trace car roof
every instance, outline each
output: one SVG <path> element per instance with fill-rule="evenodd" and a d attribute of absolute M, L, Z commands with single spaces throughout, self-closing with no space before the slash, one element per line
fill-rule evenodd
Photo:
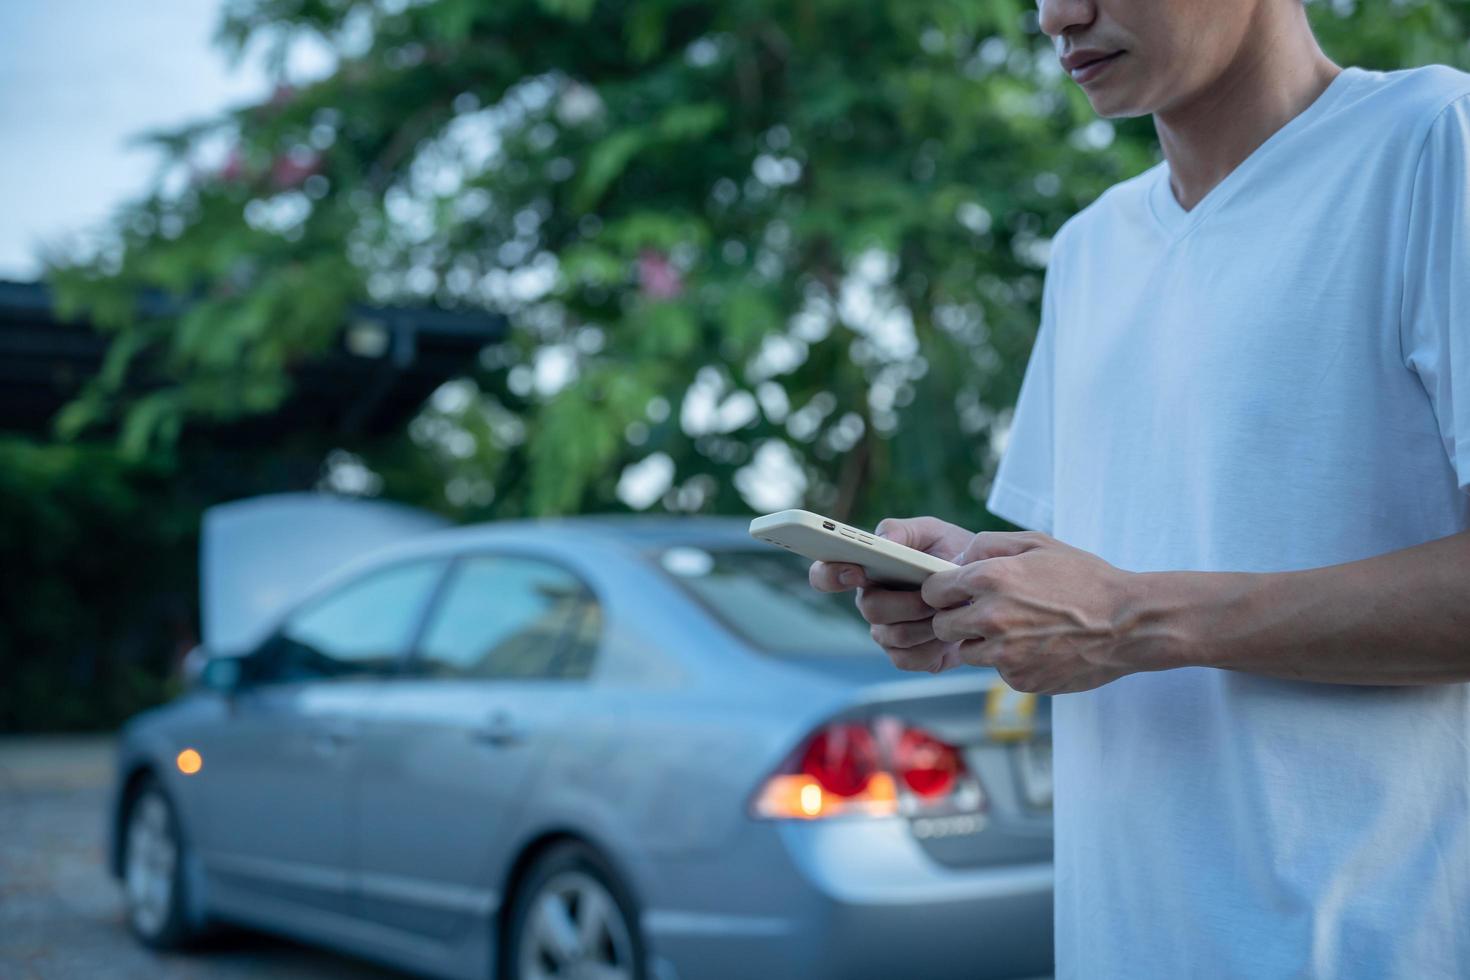
<path fill-rule="evenodd" d="M 766 547 L 748 535 L 749 519 L 738 517 L 626 515 L 613 514 L 506 520 L 451 527 L 430 531 L 371 551 L 340 567 L 336 573 L 323 579 L 307 595 L 312 595 L 372 568 L 405 559 L 451 555 L 482 547 L 516 547 L 579 552 L 592 543 L 635 553 L 650 553 L 681 546 L 720 549 L 762 549 Z"/>
<path fill-rule="evenodd" d="M 543 541 L 586 542 L 589 537 L 641 551 L 654 551 L 681 545 L 699 545 L 729 547 L 753 546 L 757 544 L 748 534 L 749 520 L 741 517 L 637 515 L 610 514 L 499 521 L 450 528 L 428 534 L 422 540 L 432 540 L 445 548 L 459 548 L 476 544 L 535 538 Z"/>

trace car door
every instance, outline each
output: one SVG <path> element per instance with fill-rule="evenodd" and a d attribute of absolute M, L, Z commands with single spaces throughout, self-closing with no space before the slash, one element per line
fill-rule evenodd
<path fill-rule="evenodd" d="M 337 912 L 349 912 L 353 893 L 353 811 L 361 725 L 385 676 L 398 672 L 446 561 L 412 561 L 372 571 L 313 601 L 286 618 L 279 630 L 245 661 L 241 686 L 232 694 L 219 722 L 201 733 L 199 748 L 206 764 L 200 784 L 204 816 L 197 834 L 206 870 L 222 904 L 260 899 Z"/>
<path fill-rule="evenodd" d="M 363 914 L 374 921 L 438 939 L 449 939 L 496 907 L 491 871 L 504 862 L 507 837 L 568 712 L 591 673 L 600 622 L 600 610 L 588 587 L 566 568 L 537 558 L 509 554 L 465 556 L 451 569 L 411 659 L 408 675 L 385 686 L 364 744 L 365 764 L 362 781 L 360 876 Z"/>

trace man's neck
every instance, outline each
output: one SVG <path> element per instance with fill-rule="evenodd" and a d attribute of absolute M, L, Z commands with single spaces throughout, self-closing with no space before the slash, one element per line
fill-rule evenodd
<path fill-rule="evenodd" d="M 1154 114 L 1155 127 L 1168 163 L 1173 193 L 1184 210 L 1189 210 L 1274 133 L 1313 103 L 1340 71 L 1320 49 L 1298 4 L 1262 3 L 1261 16 L 1270 22 L 1254 25 L 1251 36 L 1264 40 L 1244 45 L 1239 56 L 1206 91 Z"/>

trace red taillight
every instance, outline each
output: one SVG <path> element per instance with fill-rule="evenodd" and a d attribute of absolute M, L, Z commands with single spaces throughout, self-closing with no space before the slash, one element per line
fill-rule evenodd
<path fill-rule="evenodd" d="M 918 729 L 911 728 L 903 730 L 894 753 L 894 766 L 901 783 L 923 798 L 930 798 L 944 795 L 952 790 L 964 765 L 956 749 Z"/>
<path fill-rule="evenodd" d="M 969 774 L 960 751 L 927 732 L 890 717 L 875 719 L 872 724 L 854 722 L 834 723 L 817 730 L 764 784 L 752 804 L 756 816 L 807 819 L 857 813 L 873 816 L 953 810 L 973 811 L 984 807 L 978 782 Z"/>
<path fill-rule="evenodd" d="M 800 772 L 813 777 L 826 791 L 842 797 L 854 797 L 864 790 L 872 776 L 880 770 L 877 746 L 872 733 L 865 726 L 857 724 L 840 724 L 821 729 L 810 741 L 801 757 Z"/>

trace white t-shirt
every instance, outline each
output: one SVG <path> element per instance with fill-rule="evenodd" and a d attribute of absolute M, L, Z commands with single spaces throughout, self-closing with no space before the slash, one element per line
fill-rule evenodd
<path fill-rule="evenodd" d="M 1115 187 L 1069 222 L 1055 240 L 1044 293 L 1043 318 L 989 509 L 1133 571 L 1303 569 L 1362 559 L 1470 529 L 1470 75 L 1439 66 L 1387 74 L 1350 68 L 1187 213 L 1171 194 L 1166 163 Z M 1470 977 L 1470 685 L 1354 686 L 1287 681 L 1225 670 L 1192 668 L 1131 675 L 1097 690 L 1054 699 L 1057 976 L 1103 978 Z"/>

